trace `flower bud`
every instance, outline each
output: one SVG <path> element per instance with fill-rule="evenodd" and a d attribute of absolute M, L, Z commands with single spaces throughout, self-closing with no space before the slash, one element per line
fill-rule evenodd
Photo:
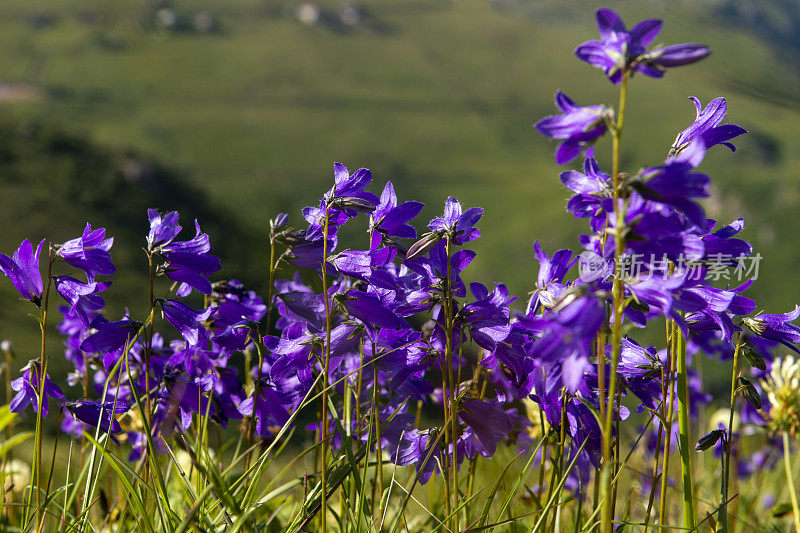
<path fill-rule="evenodd" d="M 425 234 L 422 238 L 413 244 L 408 250 L 406 256 L 406 260 L 414 259 L 423 255 L 435 246 L 443 237 L 439 232 L 430 232 Z"/>
<path fill-rule="evenodd" d="M 715 429 L 699 439 L 696 445 L 695 450 L 701 452 L 707 450 L 713 446 L 722 438 L 724 438 L 725 431 L 721 429 Z"/>
<path fill-rule="evenodd" d="M 761 409 L 763 404 L 761 397 L 754 385 L 747 379 L 743 377 L 739 377 L 737 381 L 744 397 L 751 405 L 757 409 Z"/>
<path fill-rule="evenodd" d="M 765 371 L 766 369 L 766 363 L 761 355 L 756 352 L 750 348 L 746 346 L 742 346 L 741 349 L 744 356 L 747 361 L 751 366 L 760 370 Z"/>

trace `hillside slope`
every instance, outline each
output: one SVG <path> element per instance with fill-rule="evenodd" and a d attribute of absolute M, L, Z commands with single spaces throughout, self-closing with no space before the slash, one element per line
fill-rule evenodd
<path fill-rule="evenodd" d="M 298 208 L 312 203 L 330 185 L 333 161 L 372 168 L 377 181 L 392 179 L 401 198 L 426 201 L 423 222 L 440 211 L 447 194 L 487 209 L 473 275 L 507 281 L 518 295 L 528 291 L 536 269 L 530 246 L 538 238 L 547 249 L 576 246 L 575 235 L 584 226 L 564 213 L 565 197 L 552 156 L 554 145 L 534 132 L 532 123 L 553 111 L 552 96 L 559 87 L 580 103 L 616 102 L 616 93 L 599 73 L 570 54 L 577 43 L 596 37 L 593 10 L 602 5 L 617 8 L 629 23 L 654 15 L 667 21 L 659 39 L 666 43 L 700 40 L 716 52 L 702 64 L 671 71 L 662 82 L 639 77 L 633 80 L 624 143 L 626 171 L 661 161 L 676 132 L 692 121 L 695 112 L 686 97 L 728 97 L 730 119 L 752 131 L 735 155 L 717 151 L 703 165 L 713 177 L 717 199 L 708 206 L 710 215 L 726 219 L 745 215 L 748 235 L 765 257 L 756 291 L 764 303 L 780 311 L 800 299 L 800 292 L 779 282 L 793 273 L 800 257 L 800 237 L 794 228 L 800 203 L 800 79 L 796 57 L 790 53 L 791 33 L 776 40 L 768 25 L 791 1 L 644 2 L 433 0 L 372 0 L 361 3 L 359 24 L 351 28 L 336 21 L 342 2 L 323 0 L 317 23 L 307 27 L 295 15 L 299 2 L 256 0 L 182 0 L 169 3 L 177 25 L 165 29 L 160 2 L 109 3 L 98 0 L 30 2 L 7 0 L 0 5 L 0 58 L 3 80 L 37 89 L 37 96 L 6 102 L 1 112 L 60 126 L 103 146 L 129 147 L 178 168 L 203 194 L 236 215 L 237 232 L 215 235 L 217 246 L 231 238 L 231 254 L 258 257 L 259 231 L 276 211 L 287 211 L 299 222 Z M 24 178 L 38 181 L 40 204 L 32 204 L 24 189 L 4 184 L 2 249 L 26 236 L 69 228 L 74 234 L 88 215 L 98 214 L 97 224 L 113 224 L 122 196 L 114 189 L 90 188 L 85 164 L 66 165 L 47 159 Z M 196 15 L 204 10 L 213 18 L 216 31 L 205 33 L 192 29 Z M 85 202 L 74 205 L 64 200 L 63 173 L 72 175 L 73 195 Z M 163 190 L 161 205 L 186 195 L 180 187 Z M 752 19 L 749 9 L 767 4 L 772 12 Z M 131 209 L 138 212 L 150 201 L 145 195 Z M 604 162 L 608 147 L 601 145 L 597 151 Z M 132 217 L 119 225 L 129 229 Z"/>

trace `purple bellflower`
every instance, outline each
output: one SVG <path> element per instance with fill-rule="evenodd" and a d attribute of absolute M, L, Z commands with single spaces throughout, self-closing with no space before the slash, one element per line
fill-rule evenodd
<path fill-rule="evenodd" d="M 607 200 L 613 197 L 611 177 L 601 170 L 596 160 L 592 157 L 587 157 L 584 163 L 584 173 L 573 171 L 568 171 L 561 173 L 560 178 L 563 184 L 570 190 L 576 194 L 568 201 L 567 208 L 576 218 L 591 218 L 591 227 L 594 232 L 600 232 L 607 220 L 604 206 Z"/>
<path fill-rule="evenodd" d="M 596 11 L 596 17 L 601 39 L 589 41 L 579 45 L 575 51 L 575 55 L 582 60 L 603 70 L 610 81 L 615 84 L 619 83 L 625 74 L 639 72 L 650 77 L 659 78 L 663 76 L 664 69 L 693 63 L 710 55 L 711 50 L 703 45 L 690 43 L 668 46 L 649 51 L 645 49 L 655 38 L 661 29 L 662 21 L 655 19 L 648 19 L 640 22 L 629 30 L 616 12 L 610 9 L 603 8 Z"/>
<path fill-rule="evenodd" d="M 150 224 L 150 228 L 147 239 L 148 251 L 154 251 L 159 247 L 172 241 L 182 229 L 178 224 L 179 213 L 175 211 L 168 213 L 162 217 L 156 210 L 148 209 L 148 216 Z"/>
<path fill-rule="evenodd" d="M 11 257 L 0 253 L 0 271 L 10 278 L 11 282 L 23 298 L 40 306 L 43 286 L 39 265 L 40 254 L 45 241 L 40 242 L 35 253 L 29 240 L 25 239 Z"/>
<path fill-rule="evenodd" d="M 794 310 L 783 314 L 759 314 L 752 318 L 748 317 L 743 319 L 743 323 L 747 326 L 759 337 L 780 343 L 800 353 L 794 345 L 800 342 L 800 327 L 792 323 L 800 316 L 800 306 L 796 306 Z"/>
<path fill-rule="evenodd" d="M 136 333 L 141 326 L 140 322 L 133 321 L 126 317 L 118 321 L 110 322 L 101 316 L 97 315 L 90 325 L 91 330 L 95 330 L 80 344 L 80 349 L 87 352 L 113 352 L 123 347 Z"/>
<path fill-rule="evenodd" d="M 20 412 L 28 406 L 32 404 L 34 412 L 38 412 L 38 390 L 40 386 L 40 371 L 38 361 L 31 361 L 25 368 L 22 376 L 11 382 L 11 388 L 18 393 L 12 399 L 10 403 L 10 411 L 15 413 Z M 49 397 L 58 401 L 62 400 L 64 396 L 60 388 L 51 381 L 49 375 L 46 374 L 44 381 L 44 397 L 42 403 L 42 416 L 46 417 L 48 413 Z"/>
<path fill-rule="evenodd" d="M 89 426 L 96 427 L 99 425 L 101 431 L 109 433 L 112 439 L 117 442 L 113 435 L 122 431 L 120 424 L 112 415 L 126 413 L 131 407 L 131 403 L 121 400 L 110 400 L 105 402 L 82 400 L 73 402 L 64 402 L 63 407 L 67 409 L 74 419 L 80 421 Z"/>
<path fill-rule="evenodd" d="M 79 317 L 84 326 L 88 326 L 92 320 L 94 312 L 100 310 L 105 306 L 105 302 L 97 293 L 104 291 L 110 286 L 110 283 L 101 283 L 94 281 L 87 283 L 83 283 L 76 279 L 69 276 L 58 276 L 54 278 L 56 289 L 59 293 L 71 306 L 68 312 Z"/>
<path fill-rule="evenodd" d="M 448 197 L 445 206 L 443 217 L 434 218 L 427 227 L 434 232 L 445 232 L 451 235 L 453 244 L 462 245 L 473 240 L 480 238 L 480 231 L 473 226 L 479 221 L 483 214 L 484 209 L 475 207 L 463 211 L 460 203 L 454 197 Z"/>
<path fill-rule="evenodd" d="M 576 158 L 583 149 L 590 148 L 586 154 L 591 156 L 591 147 L 594 142 L 607 132 L 607 119 L 611 118 L 613 114 L 612 110 L 601 105 L 579 106 L 565 94 L 558 90 L 554 101 L 563 114 L 546 117 L 537 122 L 534 126 L 542 135 L 563 141 L 557 150 L 555 156 L 557 164 L 565 164 Z"/>
<path fill-rule="evenodd" d="M 409 201 L 399 204 L 392 182 L 387 182 L 381 195 L 379 203 L 374 212 L 370 216 L 371 249 L 377 248 L 383 240 L 393 237 L 408 238 L 417 238 L 417 232 L 408 222 L 418 215 L 424 204 L 414 201 Z M 393 239 L 390 244 L 397 245 Z"/>
<path fill-rule="evenodd" d="M 526 314 L 536 313 L 540 304 L 548 308 L 554 307 L 558 299 L 563 293 L 566 288 L 563 279 L 567 273 L 577 261 L 570 250 L 565 249 L 556 251 L 551 258 L 542 250 L 537 240 L 534 244 L 534 252 L 539 263 L 539 269 L 536 288 L 529 301 Z"/>
<path fill-rule="evenodd" d="M 208 319 L 213 311 L 211 307 L 202 311 L 195 311 L 188 306 L 176 300 L 159 300 L 164 317 L 170 324 L 178 330 L 189 345 L 196 345 L 200 338 L 200 331 L 202 328 L 202 322 Z"/>
<path fill-rule="evenodd" d="M 114 241 L 113 237 L 105 238 L 105 229 L 101 228 L 92 231 L 91 225 L 87 223 L 81 237 L 70 240 L 64 243 L 58 248 L 57 253 L 65 262 L 84 271 L 90 281 L 97 275 L 111 275 L 116 272 L 116 268 L 111 261 L 110 249 Z"/>
<path fill-rule="evenodd" d="M 695 168 L 701 163 L 707 150 L 713 146 L 719 144 L 726 146 L 732 151 L 737 150 L 730 141 L 740 135 L 748 133 L 744 128 L 733 124 L 721 124 L 725 117 L 727 109 L 727 104 L 725 99 L 721 97 L 714 99 L 704 109 L 697 97 L 689 97 L 696 108 L 696 117 L 693 123 L 678 134 L 670 149 L 668 161 L 672 160 L 687 162 Z"/>

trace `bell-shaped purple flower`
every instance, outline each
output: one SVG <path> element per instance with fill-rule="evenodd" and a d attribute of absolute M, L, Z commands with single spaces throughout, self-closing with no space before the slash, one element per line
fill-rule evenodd
<path fill-rule="evenodd" d="M 196 311 L 181 302 L 174 300 L 159 300 L 163 313 L 165 319 L 174 327 L 178 330 L 189 345 L 196 345 L 199 339 L 202 322 L 208 319 L 213 311 L 211 307 L 202 311 Z"/>
<path fill-rule="evenodd" d="M 454 197 L 448 197 L 446 202 L 443 216 L 433 219 L 428 226 L 433 232 L 440 231 L 451 233 L 452 242 L 458 245 L 480 238 L 480 231 L 473 226 L 479 221 L 483 214 L 483 209 L 475 207 L 463 211 L 460 203 Z"/>
<path fill-rule="evenodd" d="M 372 180 L 372 174 L 368 169 L 364 168 L 359 169 L 351 175 L 348 170 L 343 164 L 336 162 L 334 165 L 334 175 L 335 183 L 325 196 L 329 198 L 356 198 L 361 199 L 373 204 L 373 208 L 379 201 L 375 195 L 365 190 Z"/>
<path fill-rule="evenodd" d="M 289 417 L 289 413 L 283 406 L 283 399 L 275 389 L 273 384 L 263 381 L 260 387 L 260 395 L 257 402 L 254 401 L 255 395 L 251 396 L 241 402 L 238 409 L 239 413 L 248 416 L 254 416 L 256 421 L 256 433 L 262 438 L 266 439 L 274 434 L 270 431 L 281 427 L 285 424 Z"/>
<path fill-rule="evenodd" d="M 565 164 L 573 160 L 583 150 L 589 147 L 607 131 L 606 121 L 612 114 L 611 110 L 601 105 L 579 106 L 561 91 L 557 91 L 555 101 L 562 114 L 546 117 L 537 122 L 534 126 L 543 136 L 564 141 L 557 150 L 555 156 L 557 164 Z"/>
<path fill-rule="evenodd" d="M 788 346 L 797 351 L 793 345 L 800 342 L 800 327 L 792 323 L 800 316 L 800 306 L 796 306 L 795 310 L 782 314 L 759 314 L 754 317 L 742 319 L 747 326 L 760 337 L 781 343 Z"/>
<path fill-rule="evenodd" d="M 736 124 L 721 124 L 725 117 L 727 109 L 727 104 L 725 99 L 721 97 L 714 99 L 704 109 L 697 97 L 690 97 L 696 108 L 696 118 L 691 125 L 679 133 L 670 149 L 668 161 L 684 161 L 696 168 L 701 162 L 707 150 L 718 143 L 726 146 L 732 151 L 736 151 L 735 146 L 729 141 L 741 135 L 749 132 Z"/>
<path fill-rule="evenodd" d="M 504 340 L 509 334 L 511 330 L 510 319 L 510 312 L 508 305 L 510 300 L 507 288 L 502 284 L 496 284 L 495 289 L 490 293 L 486 287 L 479 283 L 471 283 L 470 288 L 476 300 L 462 308 L 459 314 L 467 324 L 473 341 L 486 350 L 494 351 L 498 343 Z"/>
<path fill-rule="evenodd" d="M 168 213 L 162 217 L 156 210 L 148 209 L 148 216 L 150 224 L 150 228 L 147 239 L 148 250 L 153 251 L 159 247 L 172 241 L 182 229 L 178 224 L 179 213 L 175 211 Z"/>
<path fill-rule="evenodd" d="M 90 328 L 95 331 L 89 335 L 80 345 L 80 349 L 87 352 L 96 353 L 104 353 L 117 351 L 133 338 L 141 326 L 140 322 L 133 321 L 126 317 L 118 321 L 110 322 L 101 316 L 98 315 L 91 321 Z"/>
<path fill-rule="evenodd" d="M 129 402 L 121 400 L 112 400 L 104 402 L 84 400 L 72 402 L 65 402 L 63 405 L 70 413 L 74 419 L 78 420 L 92 427 L 99 427 L 101 431 L 111 434 L 112 439 L 116 440 L 112 435 L 122 431 L 121 427 L 118 421 L 114 419 L 114 415 L 122 414 L 128 411 L 132 405 Z"/>
<path fill-rule="evenodd" d="M 24 369 L 23 375 L 11 382 L 11 388 L 18 393 L 12 399 L 10 403 L 10 411 L 15 413 L 20 412 L 28 406 L 32 404 L 34 412 L 38 412 L 38 392 L 41 385 L 40 381 L 41 377 L 39 365 L 37 361 L 31 361 Z M 59 387 L 51 381 L 49 375 L 45 374 L 43 391 L 44 395 L 42 403 L 42 416 L 46 418 L 48 411 L 49 399 L 62 400 L 64 396 Z"/>
<path fill-rule="evenodd" d="M 706 221 L 703 209 L 691 200 L 709 196 L 710 179 L 708 175 L 692 171 L 692 166 L 683 162 L 674 162 L 664 165 L 643 170 L 641 182 L 633 182 L 634 186 L 643 197 L 649 200 L 671 206 L 680 211 L 694 224 L 704 230 Z"/>
<path fill-rule="evenodd" d="M 387 182 L 381 195 L 380 201 L 375 210 L 370 216 L 371 244 L 372 250 L 381 244 L 382 236 L 406 238 L 416 238 L 417 232 L 408 222 L 418 215 L 424 205 L 420 202 L 408 201 L 398 205 L 397 197 L 392 182 Z"/>
<path fill-rule="evenodd" d="M 693 63 L 706 57 L 712 52 L 706 46 L 691 43 L 667 46 L 647 52 L 646 48 L 655 38 L 661 29 L 662 21 L 655 19 L 648 19 L 640 22 L 629 30 L 616 12 L 606 7 L 596 11 L 596 17 L 601 39 L 586 42 L 577 47 L 574 54 L 582 60 L 603 70 L 610 81 L 615 84 L 619 83 L 626 72 L 630 74 L 638 72 L 657 79 L 663 76 L 663 69 Z"/>
<path fill-rule="evenodd" d="M 403 329 L 408 327 L 408 323 L 397 315 L 376 295 L 358 291 L 350 291 L 343 296 L 342 303 L 350 315 L 363 321 L 368 327 L 398 329 Z"/>
<path fill-rule="evenodd" d="M 87 223 L 81 237 L 67 241 L 58 248 L 57 254 L 67 263 L 83 270 L 86 274 L 89 280 L 93 280 L 96 275 L 111 275 L 116 272 L 116 268 L 111 261 L 110 249 L 114 241 L 113 237 L 105 238 L 105 228 L 100 228 L 92 231 L 91 225 Z"/>
<path fill-rule="evenodd" d="M 40 242 L 35 253 L 29 240 L 25 239 L 11 257 L 0 253 L 0 271 L 10 278 L 11 282 L 23 298 L 40 306 L 43 287 L 39 264 L 39 260 L 42 248 L 44 244 L 44 239 Z"/>
<path fill-rule="evenodd" d="M 211 294 L 211 284 L 207 277 L 221 268 L 220 260 L 212 255 L 181 251 L 174 251 L 170 252 L 164 252 L 163 256 L 167 260 L 165 271 L 168 278 L 181 284 L 175 293 L 179 296 L 184 297 L 190 295 L 192 288 L 203 294 Z"/>
<path fill-rule="evenodd" d="M 55 286 L 60 295 L 71 305 L 69 313 L 74 314 L 79 317 L 84 326 L 88 327 L 93 317 L 95 312 L 101 309 L 105 306 L 105 301 L 97 294 L 109 288 L 110 283 L 100 283 L 93 281 L 89 283 L 83 283 L 76 279 L 69 276 L 58 276 L 54 278 Z"/>
<path fill-rule="evenodd" d="M 461 419 L 473 432 L 483 448 L 482 453 L 486 458 L 494 455 L 497 444 L 507 437 L 512 428 L 511 420 L 508 415 L 497 400 L 493 401 L 467 400 L 462 403 L 459 415 Z"/>
<path fill-rule="evenodd" d="M 551 259 L 542 249 L 537 240 L 534 244 L 534 251 L 539 264 L 536 288 L 529 301 L 526 314 L 536 313 L 540 304 L 550 308 L 554 307 L 558 299 L 566 288 L 563 283 L 563 279 L 569 270 L 577 261 L 570 250 L 563 249 L 555 252 Z"/>
<path fill-rule="evenodd" d="M 604 207 L 607 199 L 613 197 L 611 178 L 601 170 L 596 160 L 592 157 L 587 157 L 584 163 L 584 174 L 577 171 L 568 171 L 561 173 L 560 178 L 563 184 L 570 190 L 577 194 L 568 201 L 567 208 L 576 218 L 591 218 L 591 227 L 594 232 L 600 232 L 606 222 L 606 213 Z"/>

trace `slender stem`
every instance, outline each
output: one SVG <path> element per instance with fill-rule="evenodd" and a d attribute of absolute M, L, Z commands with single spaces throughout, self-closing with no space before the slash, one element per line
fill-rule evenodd
<path fill-rule="evenodd" d="M 323 369 L 322 413 L 320 422 L 321 458 L 321 533 L 327 533 L 327 461 L 328 397 L 330 352 L 331 332 L 332 327 L 330 298 L 328 293 L 327 272 L 328 239 L 329 223 L 329 208 L 326 201 L 326 206 L 323 233 L 322 279 L 325 307 L 326 339 L 324 352 Z"/>
<path fill-rule="evenodd" d="M 384 482 L 383 475 L 382 453 L 381 428 L 378 404 L 378 372 L 377 365 L 373 364 L 373 409 L 374 427 L 376 438 L 376 460 L 375 464 L 376 472 L 376 478 L 378 489 L 378 496 L 382 504 L 382 498 Z M 382 513 L 383 509 L 379 503 L 379 513 Z M 373 342 L 372 353 L 375 354 L 375 347 Z"/>
<path fill-rule="evenodd" d="M 56 437 L 52 454 L 51 463 L 47 482 L 45 492 L 45 501 L 46 501 L 51 485 L 54 469 L 59 440 L 62 431 L 57 431 Z M 37 532 L 41 532 L 44 526 L 45 516 L 43 512 L 37 528 Z M 59 409 L 59 420 L 58 425 L 60 428 L 63 417 L 63 409 Z"/>
<path fill-rule="evenodd" d="M 453 514 L 454 531 L 459 531 L 459 520 L 458 503 L 459 499 L 458 478 L 458 461 L 457 444 L 458 438 L 457 419 L 458 415 L 457 392 L 458 384 L 454 382 L 454 378 L 452 370 L 453 342 L 454 314 L 454 304 L 451 285 L 452 267 L 451 263 L 452 241 L 449 235 L 446 240 L 446 256 L 447 266 L 446 279 L 444 285 L 445 292 L 444 296 L 445 306 L 445 332 L 446 336 L 445 357 L 447 372 L 449 378 L 450 406 L 451 421 L 452 427 L 450 434 L 452 453 L 453 499 L 453 503 L 456 510 Z"/>
<path fill-rule="evenodd" d="M 790 450 L 789 435 L 787 431 L 783 431 L 782 435 L 784 456 L 784 464 L 787 481 L 787 487 L 789 491 L 793 510 L 793 517 L 796 533 L 800 533 L 800 505 L 798 505 L 798 498 L 793 479 L 791 464 Z"/>
<path fill-rule="evenodd" d="M 643 533 L 647 533 L 650 523 L 650 517 L 653 507 L 655 497 L 657 477 L 659 472 L 658 467 L 661 448 L 660 444 L 662 439 L 663 434 L 666 429 L 662 421 L 659 426 L 656 442 L 652 474 L 652 480 L 649 497 L 644 519 Z M 662 365 L 660 370 L 661 378 L 661 393 L 662 413 L 666 405 L 666 379 L 667 373 Z M 669 342 L 670 322 L 667 322 L 667 342 Z"/>
<path fill-rule="evenodd" d="M 627 91 L 627 73 L 625 73 L 620 84 L 620 96 L 617 121 L 612 130 L 612 176 L 614 212 L 616 216 L 615 250 L 614 257 L 615 271 L 613 287 L 613 302 L 612 357 L 608 393 L 609 402 L 615 402 L 617 390 L 617 371 L 621 348 L 621 329 L 624 307 L 624 291 L 622 273 L 618 271 L 625 248 L 622 230 L 625 216 L 621 201 L 621 187 L 619 173 L 620 143 L 624 119 Z M 611 533 L 613 529 L 613 513 L 614 505 L 611 487 L 612 480 L 613 458 L 611 443 L 612 435 L 613 405 L 609 404 L 606 410 L 603 431 L 603 481 L 601 489 L 603 494 L 602 525 L 601 532 Z"/>
<path fill-rule="evenodd" d="M 44 513 L 41 504 L 41 468 L 43 421 L 43 416 L 42 412 L 45 400 L 45 387 L 48 359 L 46 351 L 47 319 L 50 289 L 52 284 L 52 266 L 55 259 L 52 247 L 49 247 L 49 253 L 47 277 L 47 283 L 40 313 L 41 346 L 40 357 L 38 363 L 38 373 L 34 374 L 38 382 L 36 429 L 35 436 L 35 459 L 34 464 L 36 483 L 37 520 L 42 521 Z M 31 504 L 31 494 L 29 493 L 28 509 Z M 28 511 L 26 508 L 25 519 L 26 524 L 28 517 Z"/>
<path fill-rule="evenodd" d="M 605 352 L 605 348 L 607 339 L 606 333 L 602 331 L 597 335 L 596 344 L 597 365 L 598 383 L 598 398 L 600 419 L 604 421 L 605 419 L 606 403 L 606 368 L 607 360 Z"/>
<path fill-rule="evenodd" d="M 670 453 L 674 411 L 675 387 L 673 381 L 676 370 L 676 346 L 675 323 L 670 321 L 669 325 L 670 329 L 670 339 L 668 343 L 670 369 L 667 374 L 667 380 L 666 380 L 669 396 L 665 414 L 666 414 L 667 425 L 664 443 L 664 451 L 661 482 L 661 487 L 659 507 L 659 526 L 666 526 L 668 521 L 666 505 L 667 495 L 666 497 L 669 469 Z"/>
<path fill-rule="evenodd" d="M 683 520 L 684 528 L 690 530 L 694 528 L 695 522 L 691 468 L 690 451 L 691 433 L 689 413 L 689 402 L 687 386 L 686 347 L 682 333 L 676 328 L 675 332 L 679 348 L 677 352 L 677 377 L 679 412 L 679 449 L 681 460 L 681 468 L 683 495 Z"/>
<path fill-rule="evenodd" d="M 730 471 L 731 459 L 731 451 L 733 443 L 733 427 L 737 393 L 738 362 L 742 343 L 742 337 L 740 331 L 734 351 L 731 378 L 730 412 L 727 437 L 726 442 L 723 474 L 723 480 L 721 486 L 721 506 L 719 516 L 721 531 L 726 533 L 729 531 L 727 506 Z"/>
<path fill-rule="evenodd" d="M 9 404 L 12 398 L 11 378 L 12 358 L 13 355 L 10 347 L 4 351 L 5 359 L 5 367 L 4 371 L 5 385 L 5 404 Z M 3 489 L 1 498 L 3 509 L 3 515 L 8 523 L 10 523 L 13 515 L 13 503 L 14 499 L 12 491 L 7 492 Z M 7 465 L 13 458 L 13 448 L 9 448 L 5 453 L 2 460 L 2 472 L 7 474 Z M 6 440 L 10 440 L 13 435 L 13 419 L 6 425 Z"/>
<path fill-rule="evenodd" d="M 152 350 L 152 339 L 154 335 L 154 331 L 155 317 L 151 320 L 145 351 L 145 385 L 146 395 L 145 399 L 146 411 L 145 415 L 149 426 L 151 426 L 150 380 L 150 358 Z M 148 253 L 149 292 L 149 300 L 151 313 L 154 313 L 155 305 L 154 288 L 155 276 L 152 253 Z"/>

